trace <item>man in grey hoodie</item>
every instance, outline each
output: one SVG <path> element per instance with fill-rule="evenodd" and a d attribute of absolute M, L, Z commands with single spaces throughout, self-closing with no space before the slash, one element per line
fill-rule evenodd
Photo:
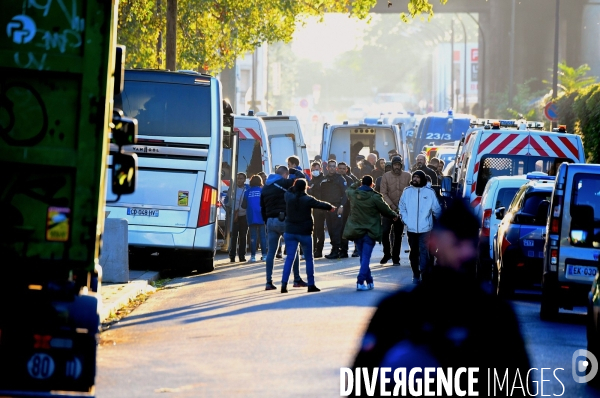
<path fill-rule="evenodd" d="M 407 227 L 408 242 L 411 250 L 409 258 L 413 272 L 413 283 L 418 284 L 421 280 L 421 275 L 429 273 L 429 250 L 428 245 L 430 233 L 433 227 L 434 222 L 433 217 L 439 218 L 441 214 L 441 207 L 436 196 L 435 191 L 431 188 L 427 187 L 427 181 L 425 173 L 421 170 L 417 170 L 412 174 L 411 185 L 404 190 L 400 200 L 399 207 L 402 220 Z"/>

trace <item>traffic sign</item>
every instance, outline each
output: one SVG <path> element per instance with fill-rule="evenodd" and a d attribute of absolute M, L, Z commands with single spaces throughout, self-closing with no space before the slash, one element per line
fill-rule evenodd
<path fill-rule="evenodd" d="M 308 105 L 308 100 L 306 99 L 302 99 L 300 102 L 300 107 L 305 108 L 307 108 L 309 104 Z"/>
<path fill-rule="evenodd" d="M 555 102 L 550 102 L 545 106 L 544 111 L 544 113 L 546 118 L 551 121 L 557 121 L 558 119 L 558 108 Z"/>
<path fill-rule="evenodd" d="M 318 123 L 319 119 L 319 116 L 316 114 L 315 113 L 312 117 L 312 122 L 314 123 Z"/>

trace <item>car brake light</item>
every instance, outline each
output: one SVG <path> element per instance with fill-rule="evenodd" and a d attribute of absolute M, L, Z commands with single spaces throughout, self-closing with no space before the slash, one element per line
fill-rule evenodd
<path fill-rule="evenodd" d="M 563 199 L 563 195 L 556 195 L 554 198 L 555 204 L 552 211 L 550 223 L 550 232 L 556 234 L 560 232 L 560 220 L 562 216 Z"/>
<path fill-rule="evenodd" d="M 50 342 L 52 338 L 50 335 L 37 335 L 37 334 L 33 336 L 34 338 L 34 349 L 50 349 Z"/>
<path fill-rule="evenodd" d="M 197 225 L 198 227 L 202 227 L 214 222 L 216 217 L 217 207 L 217 199 L 218 193 L 216 189 L 208 185 L 204 185 L 203 188 L 201 201 Z"/>
<path fill-rule="evenodd" d="M 501 250 L 503 256 L 506 250 L 511 244 L 506 238 L 506 236 L 503 236 L 502 242 L 501 245 Z"/>
<path fill-rule="evenodd" d="M 483 213 L 482 221 L 482 225 L 481 236 L 485 236 L 489 237 L 490 235 L 490 229 L 492 210 L 490 209 L 485 209 Z"/>

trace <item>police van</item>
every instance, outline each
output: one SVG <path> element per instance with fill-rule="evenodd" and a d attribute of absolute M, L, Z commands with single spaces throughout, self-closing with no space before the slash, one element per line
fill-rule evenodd
<path fill-rule="evenodd" d="M 473 209 L 474 214 L 479 214 L 482 194 L 490 177 L 524 175 L 536 171 L 545 173 L 551 176 L 555 175 L 561 163 L 585 163 L 585 155 L 581 136 L 566 133 L 566 126 L 560 126 L 556 132 L 543 131 L 543 123 L 511 120 L 488 121 L 476 120 L 461 141 L 459 149 L 459 155 L 455 162 L 453 177 L 453 187 L 456 191 L 456 196 L 468 201 Z"/>
<path fill-rule="evenodd" d="M 221 159 L 223 147 L 223 108 L 220 83 L 215 77 L 194 72 L 175 72 L 152 70 L 126 70 L 125 75 L 125 89 L 115 100 L 115 107 L 122 109 L 125 115 L 138 119 L 138 144 L 126 146 L 126 151 L 137 153 L 139 170 L 137 188 L 134 194 L 120 199 L 108 193 L 106 211 L 109 218 L 122 218 L 128 221 L 128 242 L 132 253 L 156 253 L 169 255 L 178 254 L 172 264 L 183 270 L 211 271 L 214 267 L 214 258 L 216 247 L 218 194 L 220 183 Z"/>
<path fill-rule="evenodd" d="M 558 169 L 550 205 L 549 217 L 546 229 L 540 314 L 542 319 L 552 319 L 558 312 L 559 308 L 571 309 L 577 305 L 586 305 L 589 292 L 597 272 L 600 256 L 600 165 L 590 164 L 562 164 Z"/>
<path fill-rule="evenodd" d="M 268 116 L 265 112 L 260 112 L 255 115 L 261 117 L 265 125 L 269 141 L 269 145 L 272 150 L 271 155 L 273 167 L 283 165 L 287 166 L 287 158 L 292 155 L 297 156 L 300 160 L 300 166 L 305 174 L 310 176 L 311 165 L 309 162 L 307 147 L 301 127 L 298 118 L 294 116 L 286 116 L 279 110 L 275 116 Z"/>
<path fill-rule="evenodd" d="M 397 150 L 401 154 L 407 154 L 405 143 L 400 138 L 400 131 L 398 125 L 390 125 L 384 124 L 381 120 L 375 124 L 369 123 L 349 124 L 346 122 L 340 125 L 331 125 L 326 123 L 323 128 L 323 138 L 321 146 L 321 152 L 323 159 L 329 159 L 334 154 L 338 163 L 343 161 L 351 167 L 354 166 L 355 160 L 357 155 L 362 155 L 366 157 L 375 150 L 382 156 L 387 156 L 388 152 L 393 149 Z M 405 161 L 404 168 L 407 172 L 410 170 L 408 163 Z M 402 159 L 407 159 L 404 155 Z"/>
<path fill-rule="evenodd" d="M 234 131 L 238 134 L 237 163 L 237 173 L 241 172 L 245 173 L 249 182 L 250 177 L 263 171 L 267 176 L 272 172 L 273 168 L 271 160 L 271 152 L 265 124 L 259 116 L 235 115 L 234 120 Z M 224 148 L 221 165 L 221 193 L 219 205 L 218 218 L 219 231 L 218 238 L 218 246 L 221 251 L 228 251 L 228 247 L 229 241 L 228 236 L 229 230 L 227 220 L 226 211 L 229 200 L 229 188 L 232 180 L 235 181 L 235 176 L 232 176 L 232 148 Z"/>
<path fill-rule="evenodd" d="M 472 115 L 460 114 L 454 114 L 452 110 L 446 112 L 432 113 L 425 115 L 419 123 L 418 128 L 410 138 L 412 150 L 411 158 L 413 158 L 421 152 L 426 150 L 425 146 L 438 146 L 445 143 L 449 143 L 460 140 L 463 135 L 467 132 L 473 119 Z"/>

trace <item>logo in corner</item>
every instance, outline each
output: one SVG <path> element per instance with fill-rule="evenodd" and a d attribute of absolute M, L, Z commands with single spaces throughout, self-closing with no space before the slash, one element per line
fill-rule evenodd
<path fill-rule="evenodd" d="M 580 383 L 585 383 L 591 381 L 596 375 L 598 371 L 598 360 L 594 354 L 584 349 L 579 349 L 574 352 L 572 358 L 572 375 L 575 382 Z M 588 375 L 580 375 L 586 373 Z"/>
<path fill-rule="evenodd" d="M 26 15 L 16 15 L 7 25 L 6 30 L 8 37 L 12 39 L 16 44 L 25 44 L 30 42 L 34 37 L 37 31 L 36 25 L 34 20 L 30 17 Z"/>

